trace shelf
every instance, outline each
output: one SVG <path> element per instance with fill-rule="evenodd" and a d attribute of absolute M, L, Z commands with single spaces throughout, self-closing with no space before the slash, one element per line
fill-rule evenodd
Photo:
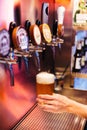
<path fill-rule="evenodd" d="M 76 22 L 73 26 L 72 25 L 73 29 L 78 31 L 79 30 L 85 30 L 83 31 L 87 30 L 87 24 L 76 24 Z"/>
<path fill-rule="evenodd" d="M 72 72 L 71 74 L 75 79 L 75 77 L 78 78 L 87 78 L 87 74 L 85 73 L 78 73 Z"/>

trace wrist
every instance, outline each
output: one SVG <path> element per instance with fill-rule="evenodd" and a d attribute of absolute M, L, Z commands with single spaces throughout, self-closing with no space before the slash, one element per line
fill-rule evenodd
<path fill-rule="evenodd" d="M 82 104 L 71 99 L 70 100 L 68 108 L 68 112 L 71 113 L 78 115 L 82 117 L 87 118 L 87 105 Z"/>
<path fill-rule="evenodd" d="M 75 111 L 77 107 L 77 102 L 71 99 L 67 99 L 69 100 L 68 103 L 67 108 L 67 112 L 72 113 L 77 113 Z"/>

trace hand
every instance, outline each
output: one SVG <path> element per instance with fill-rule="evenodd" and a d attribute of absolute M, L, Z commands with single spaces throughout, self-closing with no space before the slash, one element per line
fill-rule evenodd
<path fill-rule="evenodd" d="M 69 112 L 69 107 L 71 103 L 71 100 L 65 96 L 59 94 L 47 95 L 43 94 L 45 95 L 38 95 L 37 99 L 38 103 L 38 104 L 44 111 L 56 113 L 65 112 Z"/>

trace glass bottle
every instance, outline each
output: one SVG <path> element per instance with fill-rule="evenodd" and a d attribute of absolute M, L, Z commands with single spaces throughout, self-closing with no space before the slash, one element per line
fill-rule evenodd
<path fill-rule="evenodd" d="M 87 66 L 87 37 L 85 37 L 84 40 L 84 44 L 85 56 L 85 63 Z"/>
<path fill-rule="evenodd" d="M 85 66 L 85 53 L 84 44 L 84 40 L 83 39 L 80 41 L 82 46 L 81 52 L 82 56 L 81 61 L 81 68 L 84 68 Z"/>
<path fill-rule="evenodd" d="M 73 72 L 80 72 L 81 68 L 81 60 L 82 56 L 81 51 L 81 43 L 79 41 L 76 48 L 76 51 L 74 55 L 74 61 Z"/>

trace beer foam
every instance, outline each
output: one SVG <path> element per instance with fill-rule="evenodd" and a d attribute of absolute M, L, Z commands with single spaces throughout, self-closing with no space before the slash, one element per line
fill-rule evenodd
<path fill-rule="evenodd" d="M 36 82 L 40 84 L 50 84 L 54 83 L 55 76 L 53 74 L 45 72 L 40 72 L 40 73 L 36 75 Z"/>

